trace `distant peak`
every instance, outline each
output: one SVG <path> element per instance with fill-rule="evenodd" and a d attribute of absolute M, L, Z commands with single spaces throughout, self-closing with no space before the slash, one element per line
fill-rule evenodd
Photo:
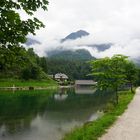
<path fill-rule="evenodd" d="M 28 47 L 29 46 L 37 44 L 41 44 L 42 43 L 37 40 L 31 38 L 27 38 L 27 42 L 25 43 Z"/>
<path fill-rule="evenodd" d="M 90 34 L 86 31 L 82 30 L 78 30 L 78 31 L 74 33 L 81 33 L 89 35 Z"/>
<path fill-rule="evenodd" d="M 61 39 L 61 41 L 62 43 L 68 40 L 76 40 L 76 39 L 84 37 L 90 35 L 87 31 L 81 30 L 76 31 L 78 32 L 73 32 L 67 36 L 63 39 Z"/>

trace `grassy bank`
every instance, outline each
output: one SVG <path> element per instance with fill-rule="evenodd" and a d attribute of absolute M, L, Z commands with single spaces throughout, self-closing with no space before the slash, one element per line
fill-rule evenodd
<path fill-rule="evenodd" d="M 0 82 L 0 87 L 13 87 L 13 85 L 16 87 L 31 87 L 29 86 L 36 87 L 42 87 L 43 88 L 44 87 L 57 86 L 57 83 L 54 81 L 49 79 L 45 80 L 28 80 L 28 81 L 13 79 L 1 79 Z"/>
<path fill-rule="evenodd" d="M 65 135 L 66 136 L 62 139 L 65 140 L 96 140 L 106 132 L 107 128 L 109 128 L 114 122 L 117 118 L 119 116 L 124 112 L 127 107 L 127 106 L 133 98 L 134 94 L 129 91 L 123 91 L 119 93 L 119 102 L 118 104 L 114 106 L 110 104 L 109 106 L 108 104 L 108 109 L 106 110 L 107 112 L 100 118 L 93 122 L 88 123 L 83 126 L 79 128 L 76 128 L 71 132 Z"/>

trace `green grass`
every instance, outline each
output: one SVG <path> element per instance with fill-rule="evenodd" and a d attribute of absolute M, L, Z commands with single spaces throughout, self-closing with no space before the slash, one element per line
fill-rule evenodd
<path fill-rule="evenodd" d="M 31 87 L 29 86 L 36 87 L 44 87 L 57 86 L 57 83 L 55 81 L 51 80 L 47 79 L 49 80 L 28 80 L 28 81 L 13 79 L 1 79 L 0 82 L 0 87 L 12 87 L 14 85 L 16 87 Z"/>
<path fill-rule="evenodd" d="M 116 105 L 112 107 L 100 118 L 93 122 L 89 123 L 86 124 L 79 128 L 76 128 L 71 132 L 65 135 L 66 136 L 62 139 L 64 140 L 96 140 L 103 135 L 110 126 L 114 123 L 118 116 L 120 116 L 127 108 L 127 106 L 133 98 L 134 94 L 129 91 L 123 91 L 119 93 L 119 103 Z"/>

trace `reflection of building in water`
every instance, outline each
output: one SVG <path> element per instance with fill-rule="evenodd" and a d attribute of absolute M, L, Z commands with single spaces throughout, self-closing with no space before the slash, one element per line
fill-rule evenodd
<path fill-rule="evenodd" d="M 75 87 L 75 93 L 78 94 L 92 94 L 97 90 L 95 89 L 94 88 L 89 86 L 90 87 L 83 88 Z"/>
<path fill-rule="evenodd" d="M 66 88 L 60 88 L 58 93 L 54 95 L 54 99 L 57 100 L 61 101 L 66 99 L 68 96 L 67 91 L 69 90 Z"/>
<path fill-rule="evenodd" d="M 61 101 L 65 100 L 68 96 L 67 94 L 55 94 L 54 97 L 55 100 Z"/>
<path fill-rule="evenodd" d="M 60 88 L 59 90 L 59 94 L 67 94 L 68 89 L 66 88 Z"/>
<path fill-rule="evenodd" d="M 92 94 L 97 90 L 93 87 L 98 83 L 92 80 L 76 80 L 75 83 L 75 93 L 80 94 Z"/>

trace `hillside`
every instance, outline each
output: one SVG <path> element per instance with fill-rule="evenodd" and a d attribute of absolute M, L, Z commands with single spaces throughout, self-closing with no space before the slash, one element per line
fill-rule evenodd
<path fill-rule="evenodd" d="M 89 52 L 87 50 L 83 49 L 80 49 L 78 50 L 73 51 L 69 50 L 55 50 L 48 53 L 48 57 L 51 58 L 55 58 L 69 60 L 86 60 L 84 61 L 89 60 L 93 59 L 93 58 Z"/>
<path fill-rule="evenodd" d="M 48 58 L 46 60 L 47 66 L 47 70 L 48 74 L 65 73 L 69 78 L 73 80 L 76 79 L 92 79 L 92 77 L 87 75 L 91 73 L 90 63 L 89 65 L 88 61 L 95 58 L 91 56 L 91 55 L 87 50 L 81 49 L 79 50 L 72 51 L 68 50 L 58 50 L 52 51 L 48 54 Z"/>
<path fill-rule="evenodd" d="M 84 79 L 93 79 L 87 75 L 91 73 L 91 69 L 90 65 L 87 61 L 77 60 L 72 60 L 56 58 L 48 58 L 46 59 L 47 67 L 47 73 L 50 75 L 58 73 L 65 73 L 69 78 L 69 79 L 73 80 Z"/>

